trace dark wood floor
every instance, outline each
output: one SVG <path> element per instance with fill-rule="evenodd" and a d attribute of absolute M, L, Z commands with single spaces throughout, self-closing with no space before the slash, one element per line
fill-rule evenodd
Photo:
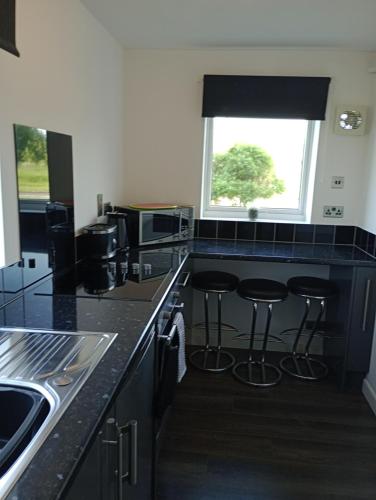
<path fill-rule="evenodd" d="M 271 389 L 254 389 L 236 382 L 229 373 L 216 375 L 203 373 L 189 367 L 188 373 L 180 385 L 161 453 L 158 474 L 158 500 L 376 500 L 376 418 L 360 394 L 340 394 L 331 380 L 311 384 L 284 378 L 280 385 Z"/>

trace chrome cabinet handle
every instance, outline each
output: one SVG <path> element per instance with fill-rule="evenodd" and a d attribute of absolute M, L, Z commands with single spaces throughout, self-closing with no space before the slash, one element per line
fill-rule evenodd
<path fill-rule="evenodd" d="M 103 444 L 117 447 L 118 462 L 116 474 L 118 481 L 118 496 L 119 500 L 123 500 L 124 496 L 124 490 L 123 483 L 126 478 L 131 487 L 137 485 L 138 477 L 138 424 L 136 420 L 132 420 L 123 426 L 119 426 L 114 418 L 109 418 L 106 423 L 115 426 L 117 434 L 117 440 L 102 439 Z M 124 455 L 125 437 L 128 436 L 127 457 L 128 471 L 123 471 L 124 463 Z"/>
<path fill-rule="evenodd" d="M 185 288 L 187 286 L 190 276 L 191 276 L 191 272 L 186 272 L 181 274 L 183 275 L 181 276 L 186 275 L 184 281 L 180 283 L 177 283 L 178 286 L 182 288 Z"/>
<path fill-rule="evenodd" d="M 364 332 L 366 331 L 367 321 L 369 302 L 370 290 L 372 282 L 372 280 L 368 279 L 366 283 L 365 298 L 363 314 L 362 329 L 363 333 Z"/>
<path fill-rule="evenodd" d="M 119 463 L 118 482 L 119 499 L 123 500 L 123 482 L 126 478 L 129 484 L 134 487 L 137 483 L 138 475 L 138 454 L 137 431 L 137 420 L 131 420 L 125 425 L 119 428 L 119 450 L 118 459 Z M 124 458 L 124 438 L 127 434 L 129 436 L 128 457 L 128 472 L 123 472 Z"/>
<path fill-rule="evenodd" d="M 158 338 L 161 339 L 165 340 L 167 345 L 171 344 L 172 341 L 175 334 L 177 330 L 177 325 L 174 324 L 171 329 L 168 335 L 159 335 Z"/>

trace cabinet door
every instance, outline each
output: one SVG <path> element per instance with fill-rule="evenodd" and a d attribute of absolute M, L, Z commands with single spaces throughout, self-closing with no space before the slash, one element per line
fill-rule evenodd
<path fill-rule="evenodd" d="M 119 500 L 148 500 L 152 498 L 153 479 L 154 417 L 153 413 L 154 387 L 155 335 L 150 335 L 135 367 L 116 401 L 116 418 L 120 436 L 119 441 L 119 469 L 118 474 Z"/>
<path fill-rule="evenodd" d="M 101 485 L 101 496 L 102 500 L 118 500 L 118 435 L 116 421 L 115 405 L 114 405 L 107 415 L 105 421 L 99 434 L 101 450 L 100 465 L 100 471 L 99 473 Z"/>
<path fill-rule="evenodd" d="M 70 489 L 63 497 L 67 500 L 83 500 L 87 499 L 94 500 L 117 500 L 117 491 L 116 487 L 117 481 L 117 449 L 116 432 L 113 436 L 113 423 L 115 415 L 115 411 L 113 407 L 107 415 L 105 422 L 99 431 L 94 442 L 91 447 L 78 472 Z"/>
<path fill-rule="evenodd" d="M 376 302 L 376 270 L 373 268 L 355 268 L 354 273 L 351 307 L 350 308 L 350 326 L 346 352 L 346 371 L 367 372 L 369 367 L 371 348 L 374 329 Z"/>
<path fill-rule="evenodd" d="M 100 438 L 98 436 L 91 448 L 76 477 L 71 487 L 66 495 L 64 495 L 65 500 L 80 500 L 88 498 L 92 500 L 102 500 L 101 492 L 100 467 Z"/>

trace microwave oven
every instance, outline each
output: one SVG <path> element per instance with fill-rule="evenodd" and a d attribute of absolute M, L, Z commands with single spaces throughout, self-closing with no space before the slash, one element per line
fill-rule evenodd
<path fill-rule="evenodd" d="M 150 209 L 146 210 L 123 207 L 116 207 L 116 211 L 128 214 L 127 220 L 129 243 L 131 247 L 167 243 L 172 243 L 192 239 L 194 234 L 194 207 L 182 207 L 163 209 Z"/>

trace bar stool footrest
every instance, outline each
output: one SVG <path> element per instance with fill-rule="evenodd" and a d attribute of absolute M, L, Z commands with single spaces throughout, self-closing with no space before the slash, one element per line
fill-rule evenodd
<path fill-rule="evenodd" d="M 319 360 L 308 355 L 302 354 L 296 355 L 288 355 L 281 359 L 280 364 L 280 368 L 286 373 L 291 376 L 301 380 L 314 381 L 324 379 L 328 374 L 328 368 L 326 364 Z"/>
<path fill-rule="evenodd" d="M 227 351 L 220 349 L 216 347 L 211 347 L 207 348 L 204 348 L 193 351 L 189 356 L 189 360 L 192 365 L 196 368 L 202 371 L 209 372 L 218 373 L 223 372 L 231 368 L 235 364 L 235 360 L 234 356 Z"/>
<path fill-rule="evenodd" d="M 277 385 L 281 380 L 282 374 L 279 368 L 269 363 L 258 361 L 246 361 L 237 363 L 233 368 L 232 372 L 234 377 L 239 381 L 245 384 L 256 387 L 265 388 Z"/>
<path fill-rule="evenodd" d="M 225 323 L 221 323 L 221 327 L 222 331 L 237 332 L 239 332 L 237 328 L 229 324 Z M 205 328 L 205 323 L 203 322 L 198 322 L 200 323 L 195 323 L 192 327 L 192 329 L 197 329 L 204 330 Z M 209 329 L 215 331 L 217 331 L 218 327 L 218 322 L 209 322 Z"/>
<path fill-rule="evenodd" d="M 277 335 L 269 335 L 268 338 L 268 342 L 271 343 L 281 343 L 287 345 L 286 341 L 281 338 Z M 233 338 L 235 339 L 243 341 L 243 340 L 248 341 L 250 340 L 251 334 L 247 333 L 241 333 L 237 335 Z M 257 342 L 263 342 L 264 334 L 262 333 L 255 333 L 254 336 L 254 341 Z"/>
<path fill-rule="evenodd" d="M 325 330 L 317 330 L 314 334 L 314 338 L 317 339 L 338 340 L 343 340 L 343 336 L 335 333 L 331 334 L 332 332 L 329 330 L 323 331 Z M 286 337 L 296 335 L 299 330 L 299 328 L 290 328 L 278 333 L 282 337 Z M 308 337 L 312 334 L 311 333 L 312 330 L 307 329 L 303 329 L 301 333 L 301 337 Z"/>

